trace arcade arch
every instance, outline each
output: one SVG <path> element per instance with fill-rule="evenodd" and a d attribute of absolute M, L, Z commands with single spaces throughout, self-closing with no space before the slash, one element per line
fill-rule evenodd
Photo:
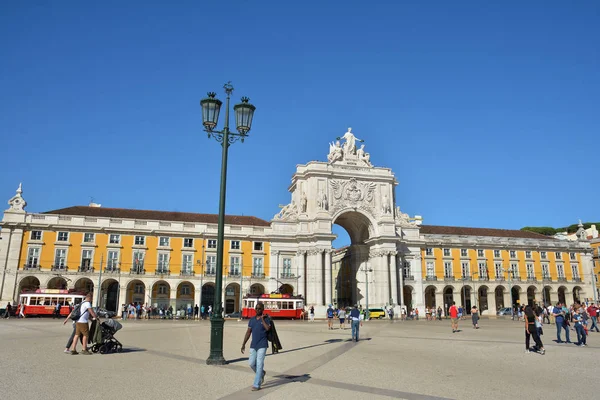
<path fill-rule="evenodd" d="M 65 278 L 61 277 L 53 277 L 48 281 L 47 285 L 46 285 L 48 289 L 63 289 L 63 290 L 68 288 L 67 280 Z"/>

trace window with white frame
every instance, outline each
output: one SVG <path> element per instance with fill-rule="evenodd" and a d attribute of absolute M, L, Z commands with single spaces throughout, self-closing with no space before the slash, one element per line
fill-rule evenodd
<path fill-rule="evenodd" d="M 543 259 L 547 259 L 547 252 L 545 251 L 541 251 L 540 254 L 540 258 Z"/>
<path fill-rule="evenodd" d="M 449 278 L 453 277 L 453 269 L 452 262 L 444 262 L 444 274 L 445 278 Z"/>
<path fill-rule="evenodd" d="M 253 246 L 253 250 L 256 251 L 263 251 L 263 242 L 254 242 Z"/>
<path fill-rule="evenodd" d="M 549 269 L 549 265 L 547 264 L 542 264 L 542 276 L 544 279 L 548 279 L 550 278 Z"/>
<path fill-rule="evenodd" d="M 404 279 L 410 279 L 411 277 L 411 266 L 410 262 L 403 262 L 403 275 Z"/>
<path fill-rule="evenodd" d="M 120 238 L 121 238 L 119 234 L 110 234 L 109 239 L 109 244 L 120 244 Z"/>
<path fill-rule="evenodd" d="M 512 277 L 512 279 L 519 279 L 519 277 L 518 264 L 514 263 L 513 262 L 510 266 L 511 273 Z"/>
<path fill-rule="evenodd" d="M 578 266 L 576 265 L 572 265 L 572 273 L 573 279 L 579 279 L 579 273 Z"/>
<path fill-rule="evenodd" d="M 191 290 L 190 285 L 185 284 L 181 286 L 180 290 L 180 294 L 183 295 L 189 295 L 191 294 Z"/>
<path fill-rule="evenodd" d="M 447 257 L 451 255 L 450 249 L 446 248 L 444 248 L 443 251 L 443 256 Z"/>
<path fill-rule="evenodd" d="M 170 254 L 168 253 L 158 253 L 158 258 L 157 273 L 161 274 L 165 274 L 169 272 L 169 264 Z"/>
<path fill-rule="evenodd" d="M 487 268 L 487 264 L 483 262 L 484 263 L 479 263 L 478 266 L 479 279 L 487 279 L 489 278 Z"/>
<path fill-rule="evenodd" d="M 484 249 L 478 249 L 477 252 L 478 253 L 478 257 L 483 257 L 485 256 L 484 251 Z"/>
<path fill-rule="evenodd" d="M 142 273 L 144 270 L 144 262 L 145 254 L 144 252 L 139 250 L 135 250 L 133 253 L 133 263 L 132 270 L 136 273 Z"/>
<path fill-rule="evenodd" d="M 562 253 L 560 252 L 555 252 L 555 256 L 557 260 L 561 260 L 562 258 Z"/>
<path fill-rule="evenodd" d="M 496 263 L 494 264 L 495 274 L 496 278 L 502 278 L 504 277 L 503 272 L 502 264 L 500 263 Z"/>
<path fill-rule="evenodd" d="M 158 288 L 158 294 L 161 295 L 168 295 L 169 293 L 169 289 L 167 285 L 165 284 L 160 284 Z"/>
<path fill-rule="evenodd" d="M 263 274 L 263 258 L 261 257 L 253 257 L 253 274 L 255 275 L 259 275 Z"/>
<path fill-rule="evenodd" d="M 55 250 L 54 267 L 56 269 L 62 269 L 66 268 L 66 256 L 67 250 L 63 248 L 59 248 Z"/>
<path fill-rule="evenodd" d="M 139 284 L 135 284 L 134 289 L 134 293 L 139 294 L 144 294 L 145 292 L 145 288 L 143 284 L 137 283 Z"/>
<path fill-rule="evenodd" d="M 576 260 L 576 253 L 572 252 L 570 254 L 570 260 Z"/>
<path fill-rule="evenodd" d="M 31 231 L 30 236 L 30 240 L 34 241 L 32 240 L 38 241 L 42 239 L 42 231 Z"/>
<path fill-rule="evenodd" d="M 215 274 L 216 262 L 216 256 L 214 255 L 208 255 L 206 258 L 206 274 Z"/>
<path fill-rule="evenodd" d="M 528 250 L 524 252 L 526 253 L 525 254 L 526 258 L 530 259 L 532 256 L 532 252 Z"/>
<path fill-rule="evenodd" d="M 215 239 L 211 239 L 207 240 L 207 247 L 210 249 L 216 249 L 217 247 L 217 240 Z"/>
<path fill-rule="evenodd" d="M 145 236 L 135 236 L 134 243 L 136 245 L 145 245 Z"/>
<path fill-rule="evenodd" d="M 234 275 L 238 275 L 240 272 L 240 257 L 238 256 L 231 256 L 230 259 L 230 273 Z"/>
<path fill-rule="evenodd" d="M 462 262 L 461 265 L 461 270 L 462 276 L 463 278 L 470 277 L 470 267 L 468 262 Z"/>
<path fill-rule="evenodd" d="M 62 242 L 66 242 L 68 241 L 69 233 L 67 232 L 58 232 L 57 241 Z"/>
<path fill-rule="evenodd" d="M 430 278 L 434 277 L 435 275 L 434 266 L 434 262 L 427 262 L 426 265 L 426 269 L 427 277 Z"/>
<path fill-rule="evenodd" d="M 182 257 L 182 265 L 181 269 L 182 273 L 187 274 L 191 274 L 192 270 L 193 260 L 193 254 L 183 254 Z"/>
<path fill-rule="evenodd" d="M 527 279 L 535 279 L 534 266 L 533 264 L 529 263 L 527 263 L 526 266 L 527 275 Z"/>
<path fill-rule="evenodd" d="M 510 250 L 509 253 L 510 258 L 516 258 L 516 251 L 512 250 Z"/>
<path fill-rule="evenodd" d="M 107 263 L 106 270 L 109 271 L 114 271 L 118 269 L 119 252 L 115 250 L 109 250 L 107 256 Z"/>
<path fill-rule="evenodd" d="M 240 245 L 240 241 L 238 240 L 232 240 L 231 243 L 231 250 L 240 250 L 241 246 Z"/>
<path fill-rule="evenodd" d="M 433 248 L 427 247 L 429 248 L 426 248 L 425 252 L 426 256 L 433 256 Z"/>
<path fill-rule="evenodd" d="M 159 237 L 159 246 L 162 247 L 169 247 L 170 243 L 170 238 L 168 237 Z"/>
<path fill-rule="evenodd" d="M 183 248 L 193 248 L 194 246 L 194 239 L 192 238 L 184 238 Z"/>
<path fill-rule="evenodd" d="M 283 258 L 283 274 L 281 274 L 285 277 L 289 277 L 292 276 L 292 260 L 293 259 L 285 257 L 287 258 Z"/>
<path fill-rule="evenodd" d="M 467 257 L 468 255 L 468 250 L 466 249 L 461 249 L 461 257 Z"/>
<path fill-rule="evenodd" d="M 501 251 L 499 250 L 494 250 L 494 258 L 500 258 L 501 256 Z"/>
<path fill-rule="evenodd" d="M 95 235 L 94 233 L 84 233 L 83 243 L 94 243 Z"/>
<path fill-rule="evenodd" d="M 563 264 L 557 264 L 557 274 L 558 278 L 563 278 L 565 277 L 564 272 L 564 268 Z"/>
<path fill-rule="evenodd" d="M 81 266 L 82 270 L 86 270 L 91 268 L 92 266 L 93 251 L 90 249 L 84 249 L 82 251 Z"/>

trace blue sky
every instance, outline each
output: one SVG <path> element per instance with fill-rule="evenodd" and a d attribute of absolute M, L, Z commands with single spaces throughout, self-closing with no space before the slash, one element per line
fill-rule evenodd
<path fill-rule="evenodd" d="M 404 213 L 423 215 L 426 224 L 511 228 L 533 225 L 563 226 L 582 220 L 599 220 L 598 150 L 600 146 L 600 5 L 597 1 L 413 2 L 387 1 L 304 2 L 250 1 L 207 2 L 109 1 L 98 3 L 29 1 L 2 3 L 0 14 L 0 127 L 3 167 L 0 176 L 0 196 L 8 200 L 22 181 L 29 211 L 45 211 L 94 201 L 112 207 L 218 213 L 221 148 L 202 131 L 199 101 L 212 89 L 224 100 L 221 87 L 229 79 L 235 85 L 234 100 L 248 95 L 257 108 L 250 139 L 230 148 L 227 212 L 269 219 L 291 200 L 287 189 L 297 164 L 326 159 L 328 143 L 351 126 L 377 166 L 391 167 L 399 182 L 395 196 Z"/>

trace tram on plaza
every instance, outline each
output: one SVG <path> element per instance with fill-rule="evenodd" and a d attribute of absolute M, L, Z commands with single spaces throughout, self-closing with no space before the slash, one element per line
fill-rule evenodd
<path fill-rule="evenodd" d="M 257 303 L 260 301 L 264 304 L 264 313 L 273 318 L 292 319 L 300 319 L 303 317 L 304 309 L 304 300 L 302 296 L 294 296 L 287 294 L 264 294 L 260 295 L 248 295 L 243 298 L 242 318 L 251 318 L 257 315 L 255 309 Z"/>

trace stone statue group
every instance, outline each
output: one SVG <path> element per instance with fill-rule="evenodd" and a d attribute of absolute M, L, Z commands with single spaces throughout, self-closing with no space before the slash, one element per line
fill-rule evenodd
<path fill-rule="evenodd" d="M 363 162 L 369 166 L 373 166 L 370 162 L 370 154 L 364 151 L 364 143 L 358 150 L 356 147 L 356 141 L 363 143 L 363 140 L 356 138 L 349 127 L 348 130 L 341 138 L 338 137 L 335 143 L 330 143 L 330 151 L 328 155 L 328 159 L 329 163 L 333 163 L 337 161 L 350 160 L 358 160 Z M 345 141 L 342 146 L 340 142 L 343 138 Z"/>

